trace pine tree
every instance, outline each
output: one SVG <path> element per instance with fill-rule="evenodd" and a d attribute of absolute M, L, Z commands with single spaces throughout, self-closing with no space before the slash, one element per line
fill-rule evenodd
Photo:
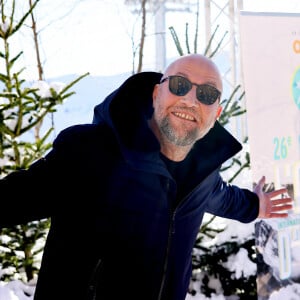
<path fill-rule="evenodd" d="M 66 84 L 56 82 L 50 83 L 41 80 L 31 83 L 22 78 L 24 68 L 18 69 L 17 65 L 22 51 L 11 57 L 12 49 L 10 43 L 12 36 L 18 33 L 20 29 L 39 1 L 34 1 L 28 10 L 19 21 L 15 20 L 15 0 L 13 0 L 10 9 L 9 16 L 5 12 L 7 3 L 1 0 L 0 41 L 0 61 L 2 68 L 0 72 L 0 174 L 1 178 L 15 170 L 25 169 L 32 163 L 46 153 L 51 148 L 51 133 L 54 128 L 54 124 L 50 124 L 41 135 L 30 135 L 36 127 L 41 125 L 46 116 L 55 112 L 57 106 L 62 104 L 75 92 L 69 91 L 71 87 L 88 74 L 80 76 L 70 83 Z M 15 226 L 11 228 L 5 228 L 0 231 L 0 264 L 2 275 L 1 280 L 20 279 L 27 281 L 32 280 L 39 269 L 39 257 L 43 250 L 45 238 L 49 230 L 50 218 Z M 2 201 L 9 201 L 9 199 L 2 199 Z M 40 195 L 42 201 L 44 195 Z"/>

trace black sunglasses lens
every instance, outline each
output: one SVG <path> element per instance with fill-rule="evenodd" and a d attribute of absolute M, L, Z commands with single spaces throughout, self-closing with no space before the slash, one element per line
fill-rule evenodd
<path fill-rule="evenodd" d="M 197 92 L 196 90 L 197 95 L 197 99 L 202 103 L 207 105 L 211 105 L 217 100 L 220 95 L 220 92 L 215 88 L 209 85 L 202 85 L 197 87 Z"/>
<path fill-rule="evenodd" d="M 183 96 L 185 95 L 191 90 L 192 86 L 192 85 L 186 78 L 178 76 L 170 76 L 169 79 L 169 90 L 174 94 L 178 96 Z"/>
<path fill-rule="evenodd" d="M 163 83 L 167 78 L 169 80 L 169 89 L 172 94 L 179 96 L 183 96 L 187 94 L 192 88 L 193 84 L 187 78 L 180 76 L 169 76 L 164 80 L 162 81 Z M 210 85 L 205 84 L 201 85 L 197 85 L 195 84 L 197 87 L 196 92 L 196 96 L 199 101 L 204 104 L 208 105 L 212 105 L 220 96 L 220 92 L 214 87 Z"/>

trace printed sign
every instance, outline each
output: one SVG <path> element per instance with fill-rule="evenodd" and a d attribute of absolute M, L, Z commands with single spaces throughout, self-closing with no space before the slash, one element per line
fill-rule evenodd
<path fill-rule="evenodd" d="M 258 276 L 257 281 L 258 299 L 263 300 L 270 299 L 273 293 L 294 284 L 299 285 L 300 281 L 300 14 L 292 13 L 268 13 L 246 12 L 242 11 L 240 17 L 241 53 L 244 79 L 251 164 L 251 169 L 254 183 L 258 181 L 262 175 L 266 176 L 269 190 L 287 187 L 289 193 L 294 199 L 294 208 L 287 219 L 261 220 L 255 224 L 257 256 L 258 260 Z M 300 288 L 298 288 L 300 300 Z"/>

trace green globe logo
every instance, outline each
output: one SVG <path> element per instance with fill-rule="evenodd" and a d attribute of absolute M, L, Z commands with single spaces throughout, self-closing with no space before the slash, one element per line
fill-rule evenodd
<path fill-rule="evenodd" d="M 300 108 L 300 67 L 298 67 L 294 74 L 293 78 L 292 79 L 292 93 L 294 101 L 298 108 L 299 110 Z"/>

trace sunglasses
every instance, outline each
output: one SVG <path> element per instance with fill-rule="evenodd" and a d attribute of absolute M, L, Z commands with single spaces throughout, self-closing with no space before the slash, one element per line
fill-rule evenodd
<path fill-rule="evenodd" d="M 160 83 L 161 84 L 168 80 L 169 82 L 169 91 L 173 94 L 177 96 L 183 96 L 187 94 L 192 88 L 193 85 L 197 86 L 196 91 L 196 96 L 199 101 L 200 102 L 206 105 L 211 105 L 220 97 L 221 93 L 221 92 L 214 87 L 210 85 L 206 84 L 203 84 L 199 85 L 191 82 L 186 78 L 182 76 L 168 76 L 161 80 Z"/>

